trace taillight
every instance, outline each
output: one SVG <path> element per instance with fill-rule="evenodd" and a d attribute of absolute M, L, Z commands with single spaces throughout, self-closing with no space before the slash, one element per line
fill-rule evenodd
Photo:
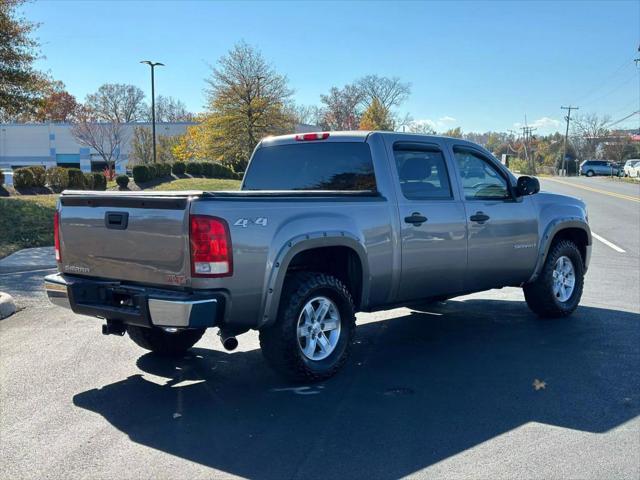
<path fill-rule="evenodd" d="M 295 136 L 295 140 L 298 141 L 305 141 L 324 140 L 328 138 L 330 134 L 327 132 L 321 132 L 319 133 L 311 133 L 299 134 Z"/>
<path fill-rule="evenodd" d="M 209 277 L 228 276 L 232 274 L 233 267 L 232 260 L 232 250 L 228 224 L 222 219 L 215 217 L 203 215 L 190 215 L 191 272 L 193 277 Z"/>
<path fill-rule="evenodd" d="M 60 238 L 59 233 L 59 212 L 55 210 L 54 217 L 54 239 L 55 257 L 57 262 L 61 262 Z"/>

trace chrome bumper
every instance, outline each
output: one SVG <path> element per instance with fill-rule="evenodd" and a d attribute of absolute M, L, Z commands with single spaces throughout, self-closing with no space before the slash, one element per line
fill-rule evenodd
<path fill-rule="evenodd" d="M 128 285 L 124 285 L 119 282 L 91 280 L 58 273 L 45 277 L 45 290 L 51 303 L 57 306 L 71 309 L 74 313 L 119 321 L 126 324 L 183 328 L 199 328 L 216 326 L 224 307 L 226 297 L 218 292 L 181 292 Z"/>

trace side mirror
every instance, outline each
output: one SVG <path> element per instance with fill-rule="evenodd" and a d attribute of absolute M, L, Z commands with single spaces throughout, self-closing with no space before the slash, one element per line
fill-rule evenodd
<path fill-rule="evenodd" d="M 537 178 L 533 177 L 525 176 L 520 176 L 517 180 L 516 192 L 517 196 L 523 196 L 535 194 L 540 191 L 540 184 Z"/>

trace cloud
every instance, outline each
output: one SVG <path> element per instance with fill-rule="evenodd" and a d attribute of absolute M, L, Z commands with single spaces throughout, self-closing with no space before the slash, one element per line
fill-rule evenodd
<path fill-rule="evenodd" d="M 448 128 L 452 124 L 457 121 L 454 117 L 448 116 L 443 116 L 436 120 L 428 119 L 418 119 L 413 122 L 414 124 L 424 126 L 428 126 L 437 131 Z"/>
<path fill-rule="evenodd" d="M 438 119 L 438 123 L 443 124 L 449 124 L 453 123 L 457 121 L 454 117 L 449 116 L 445 116 Z"/>
<path fill-rule="evenodd" d="M 562 122 L 556 119 L 548 117 L 542 117 L 530 123 L 529 122 L 528 126 L 542 130 L 554 130 L 559 128 Z M 520 128 L 524 126 L 524 124 L 518 122 L 513 124 L 515 128 Z"/>

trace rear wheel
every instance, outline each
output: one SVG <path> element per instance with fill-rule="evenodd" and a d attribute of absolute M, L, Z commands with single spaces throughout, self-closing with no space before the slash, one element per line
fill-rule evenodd
<path fill-rule="evenodd" d="M 293 381 L 319 381 L 330 377 L 336 373 L 346 361 L 355 331 L 355 308 L 350 293 L 342 282 L 335 277 L 321 273 L 304 272 L 291 275 L 286 279 L 281 300 L 278 317 L 275 324 L 260 332 L 260 342 L 263 354 L 269 365 L 279 373 Z"/>
<path fill-rule="evenodd" d="M 580 301 L 583 289 L 584 275 L 583 261 L 579 250 L 575 243 L 567 240 L 561 240 L 552 246 L 539 277 L 533 283 L 527 284 L 523 288 L 526 302 L 531 310 L 541 317 L 546 318 L 552 318 L 568 316 L 576 309 Z"/>
<path fill-rule="evenodd" d="M 161 328 L 155 327 L 143 327 L 128 325 L 127 330 L 129 336 L 138 346 L 164 356 L 177 356 L 183 354 L 200 340 L 206 329 L 191 329 L 172 331 L 167 331 Z"/>

